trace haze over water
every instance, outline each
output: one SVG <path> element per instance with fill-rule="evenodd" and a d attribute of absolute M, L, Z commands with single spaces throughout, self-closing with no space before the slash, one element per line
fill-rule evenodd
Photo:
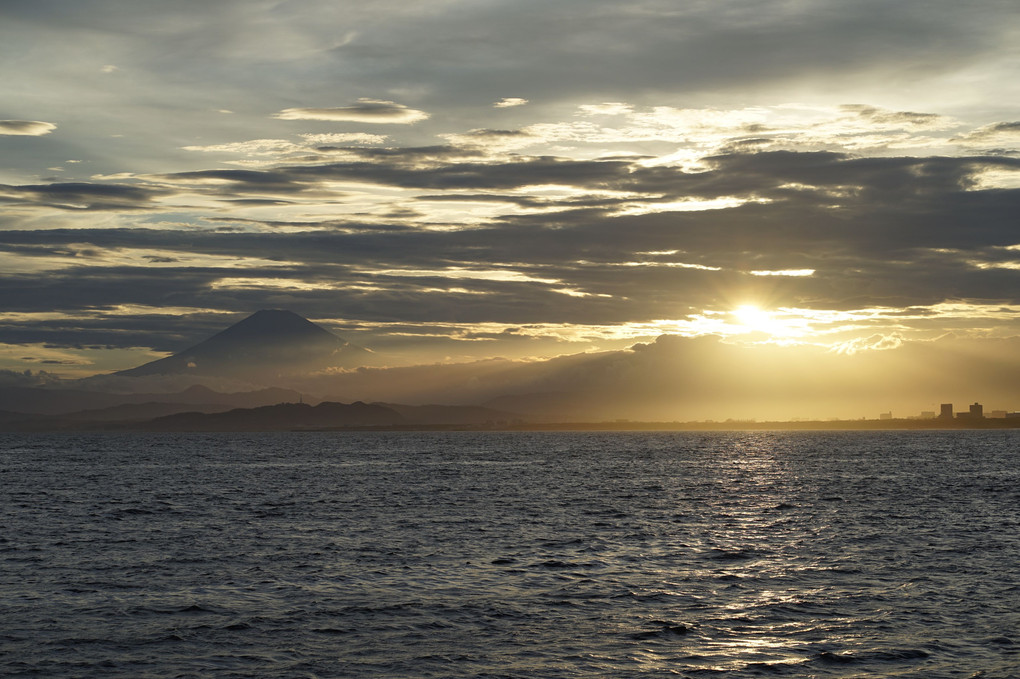
<path fill-rule="evenodd" d="M 729 433 L 386 433 L 352 434 L 4 436 L 0 441 L 0 674 L 10 677 L 475 677 L 663 676 L 1014 677 L 1020 664 L 1020 497 L 1017 431 Z"/>

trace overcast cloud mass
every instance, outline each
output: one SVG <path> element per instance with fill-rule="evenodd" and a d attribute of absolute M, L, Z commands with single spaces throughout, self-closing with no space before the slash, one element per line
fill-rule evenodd
<path fill-rule="evenodd" d="M 663 335 L 803 345 L 832 356 L 885 351 L 946 337 L 994 341 L 1020 336 L 1020 10 L 1014 0 L 852 0 L 667 2 L 660 0 L 465 1 L 223 0 L 126 3 L 112 0 L 8 0 L 0 10 L 0 333 L 0 368 L 82 376 L 125 368 L 183 348 L 261 308 L 290 309 L 373 351 L 381 366 L 476 360 L 542 358 L 647 345 Z"/>

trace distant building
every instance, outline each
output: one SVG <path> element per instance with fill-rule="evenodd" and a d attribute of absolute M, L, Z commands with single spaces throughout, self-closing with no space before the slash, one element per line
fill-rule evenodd
<path fill-rule="evenodd" d="M 881 420 L 892 420 L 893 418 L 892 413 L 891 411 L 883 413 L 880 413 L 879 418 Z"/>
<path fill-rule="evenodd" d="M 991 419 L 1005 419 L 1007 416 L 1007 411 L 1003 410 L 993 410 L 988 413 L 987 417 Z"/>
<path fill-rule="evenodd" d="M 922 411 L 920 414 L 919 419 L 935 419 L 937 414 L 933 411 Z"/>
<path fill-rule="evenodd" d="M 979 403 L 976 402 L 969 406 L 969 412 L 961 412 L 957 414 L 957 419 L 984 419 L 983 410 L 983 406 Z"/>
<path fill-rule="evenodd" d="M 952 403 L 944 403 L 940 405 L 940 410 L 939 419 L 952 419 L 954 416 L 953 407 Z"/>

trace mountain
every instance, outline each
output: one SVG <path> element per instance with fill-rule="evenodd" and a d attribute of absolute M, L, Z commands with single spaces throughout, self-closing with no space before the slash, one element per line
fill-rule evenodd
<path fill-rule="evenodd" d="M 273 431 L 358 427 L 449 426 L 497 426 L 522 422 L 520 416 L 514 413 L 476 406 L 427 405 L 411 406 L 401 404 L 356 402 L 349 404 L 326 401 L 317 404 L 298 401 L 300 394 L 279 389 L 268 389 L 249 393 L 223 394 L 200 387 L 194 387 L 183 392 L 158 396 L 153 400 L 61 413 L 30 413 L 0 409 L 0 431 L 78 431 L 138 429 L 156 431 Z M 274 394 L 286 398 L 277 402 L 267 402 Z M 240 407 L 236 404 L 246 402 L 254 404 Z"/>
<path fill-rule="evenodd" d="M 197 345 L 168 357 L 115 373 L 116 376 L 139 377 L 170 375 L 221 377 L 253 383 L 270 383 L 277 378 L 316 373 L 332 368 L 353 367 L 361 364 L 370 352 L 350 343 L 293 312 L 282 310 L 261 310 Z"/>
<path fill-rule="evenodd" d="M 31 387 L 0 387 L 0 410 L 7 410 L 28 415 L 67 416 L 73 415 L 82 419 L 92 419 L 90 414 L 96 414 L 99 419 L 120 419 L 102 416 L 100 410 L 147 404 L 171 405 L 173 411 L 243 408 L 251 408 L 285 402 L 296 402 L 307 399 L 299 392 L 280 388 L 269 388 L 246 392 L 226 393 L 217 392 L 200 385 L 194 385 L 182 391 L 166 393 L 143 393 L 125 394 L 73 389 L 62 389 Z"/>
<path fill-rule="evenodd" d="M 315 406 L 301 403 L 283 403 L 250 409 L 236 409 L 225 412 L 184 412 L 155 418 L 143 423 L 134 423 L 140 428 L 157 431 L 254 431 L 316 429 L 359 427 L 422 427 L 493 426 L 521 423 L 520 417 L 512 413 L 474 406 L 446 406 L 442 405 L 410 406 L 401 404 L 356 402 L 349 404 L 325 401 Z"/>
<path fill-rule="evenodd" d="M 251 409 L 237 409 L 226 412 L 206 414 L 195 412 L 180 413 L 154 419 L 140 426 L 151 431 L 268 431 L 357 427 L 391 427 L 405 424 L 405 419 L 396 411 L 383 406 L 358 402 L 347 404 L 331 402 L 323 402 L 315 406 L 301 403 L 284 403 Z"/>

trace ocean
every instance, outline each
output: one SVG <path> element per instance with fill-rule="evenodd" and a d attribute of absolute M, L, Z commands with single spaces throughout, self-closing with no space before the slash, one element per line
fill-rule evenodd
<path fill-rule="evenodd" d="M 593 677 L 1020 677 L 1020 431 L 643 433 L 533 432 L 0 435 L 0 676 L 60 678 Z"/>

